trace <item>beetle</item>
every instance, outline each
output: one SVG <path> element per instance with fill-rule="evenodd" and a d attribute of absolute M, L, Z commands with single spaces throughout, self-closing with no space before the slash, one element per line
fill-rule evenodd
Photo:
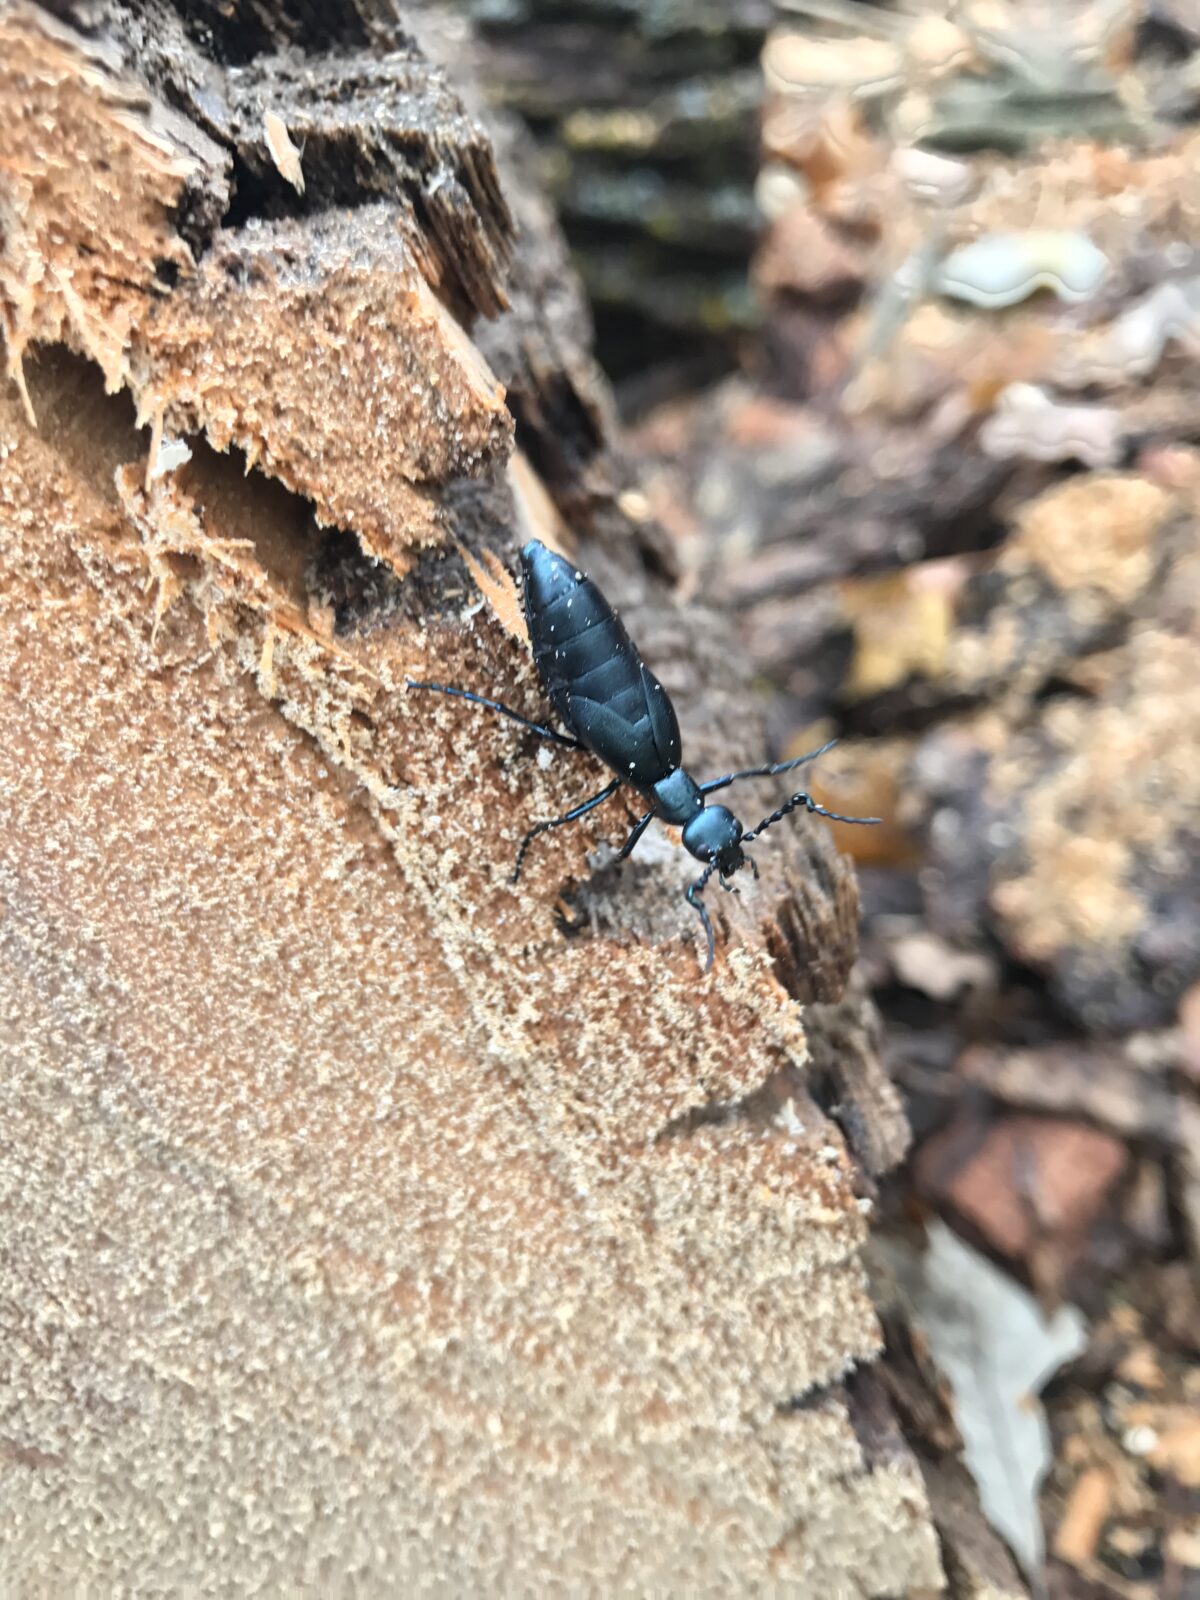
<path fill-rule="evenodd" d="M 525 618 L 534 661 L 547 697 L 569 734 L 529 719 L 499 702 L 459 687 L 407 679 L 407 687 L 456 697 L 501 714 L 548 741 L 593 754 L 616 775 L 605 787 L 561 816 L 534 824 L 521 841 L 511 879 L 518 882 L 530 844 L 542 833 L 581 819 L 625 786 L 636 790 L 648 808 L 634 825 L 616 859 L 628 858 L 654 817 L 682 829 L 682 846 L 705 867 L 686 892 L 686 900 L 700 916 L 706 939 L 705 974 L 711 969 L 715 946 L 712 924 L 702 895 L 714 871 L 722 887 L 736 892 L 728 879 L 748 864 L 757 878 L 757 864 L 744 848 L 797 808 L 839 822 L 873 824 L 881 819 L 848 817 L 826 810 L 805 792 L 797 792 L 748 832 L 725 805 L 709 803 L 709 796 L 742 780 L 780 775 L 813 760 L 831 748 L 834 740 L 797 759 L 734 772 L 701 784 L 683 767 L 680 727 L 669 695 L 644 662 L 616 612 L 591 578 L 535 538 L 520 550 Z"/>

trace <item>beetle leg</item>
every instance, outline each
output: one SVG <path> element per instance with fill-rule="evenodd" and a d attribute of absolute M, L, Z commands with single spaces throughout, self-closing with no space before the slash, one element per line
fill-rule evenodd
<path fill-rule="evenodd" d="M 510 882 L 516 883 L 519 879 L 526 853 L 534 838 L 543 832 L 577 820 L 601 804 L 615 792 L 623 780 L 616 777 L 603 790 L 578 805 L 563 816 L 536 824 L 527 833 L 521 843 Z"/>
<path fill-rule="evenodd" d="M 627 839 L 615 859 L 619 861 L 628 857 L 636 846 L 654 816 L 653 810 L 646 813 L 633 827 Z"/>
<path fill-rule="evenodd" d="M 431 691 L 458 698 L 497 712 L 544 738 L 573 749 L 583 749 L 580 741 L 527 718 L 501 703 L 484 697 L 464 689 L 431 682 L 423 682 L 405 679 L 407 688 Z"/>
<path fill-rule="evenodd" d="M 703 971 L 706 975 L 711 969 L 714 957 L 715 943 L 711 921 L 706 907 L 701 896 L 704 888 L 715 867 L 711 863 L 699 877 L 686 890 L 686 900 L 700 916 L 706 937 L 707 951 Z"/>

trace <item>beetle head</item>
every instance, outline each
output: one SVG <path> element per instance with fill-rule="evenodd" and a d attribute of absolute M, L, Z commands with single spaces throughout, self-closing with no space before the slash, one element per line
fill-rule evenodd
<path fill-rule="evenodd" d="M 744 865 L 746 859 L 740 844 L 743 833 L 741 824 L 731 811 L 721 805 L 708 805 L 696 813 L 683 829 L 682 844 L 697 859 L 706 863 L 715 863 L 722 878 L 731 875 Z"/>

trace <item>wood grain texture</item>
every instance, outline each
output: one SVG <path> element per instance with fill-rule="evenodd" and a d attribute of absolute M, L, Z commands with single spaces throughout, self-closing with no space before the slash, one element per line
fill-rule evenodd
<path fill-rule="evenodd" d="M 804 823 L 765 860 L 762 885 L 722 909 L 725 953 L 713 982 L 701 983 L 678 850 L 652 849 L 644 865 L 592 870 L 617 816 L 533 856 L 518 895 L 504 877 L 523 828 L 586 792 L 588 764 L 557 751 L 544 767 L 515 730 L 405 693 L 406 673 L 471 683 L 538 710 L 529 656 L 484 605 L 454 547 L 503 555 L 552 507 L 530 463 L 559 398 L 595 382 L 584 349 L 514 436 L 501 385 L 537 349 L 544 381 L 564 330 L 538 335 L 536 297 L 523 294 L 493 374 L 478 351 L 472 319 L 506 303 L 507 207 L 485 132 L 384 6 L 254 8 L 236 25 L 216 6 L 161 9 L 158 52 L 144 42 L 142 7 L 6 7 L 0 101 L 17 132 L 0 176 L 0 284 L 13 385 L 0 406 L 0 1033 L 7 1088 L 0 1116 L 1 1296 L 7 1329 L 0 1429 L 7 1464 L 0 1572 L 12 1592 L 358 1593 L 819 1592 L 866 1596 L 937 1585 L 941 1568 L 921 1473 L 900 1435 L 845 1377 L 881 1339 L 860 1258 L 866 1227 L 854 1160 L 805 1085 L 805 998 L 837 1004 L 854 954 L 854 881 L 825 834 Z M 559 505 L 594 504 L 574 540 L 674 694 L 700 766 L 753 755 L 758 735 L 720 623 L 675 610 L 602 484 L 595 443 L 557 457 Z M 326 137 L 298 89 L 297 51 L 325 85 L 351 71 L 364 126 L 393 58 L 412 89 L 408 168 L 344 205 L 322 187 L 368 136 Z M 270 182 L 244 95 L 246 72 L 291 131 L 308 115 L 304 194 Z M 455 232 L 416 199 L 443 173 L 466 173 Z M 184 435 L 190 461 L 155 477 L 158 441 Z M 869 1055 L 869 1028 L 840 1016 L 836 1033 Z M 868 1100 L 884 1091 L 861 1060 L 847 1073 Z"/>

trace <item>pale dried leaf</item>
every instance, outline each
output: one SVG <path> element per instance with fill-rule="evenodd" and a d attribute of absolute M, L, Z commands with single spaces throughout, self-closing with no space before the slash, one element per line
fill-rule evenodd
<path fill-rule="evenodd" d="M 1034 1297 L 958 1238 L 943 1222 L 935 1221 L 928 1230 L 928 1248 L 914 1292 L 914 1306 L 937 1364 L 952 1386 L 956 1421 L 964 1440 L 964 1456 L 978 1487 L 985 1513 L 1030 1575 L 1040 1572 L 1044 1558 L 1044 1537 L 1038 1509 L 1038 1489 L 1050 1461 L 1049 1432 L 1042 1407 L 1034 1398 L 1051 1375 L 1084 1347 L 1086 1324 L 1075 1307 L 1063 1307 L 1047 1322 Z"/>
<path fill-rule="evenodd" d="M 994 459 L 1021 459 L 1051 462 L 1075 459 L 1096 470 L 1118 464 L 1124 446 L 1120 411 L 1104 405 L 1057 402 L 1038 386 L 1021 382 L 1009 384 L 997 397 L 995 409 L 980 429 L 980 443 L 984 453 Z"/>

